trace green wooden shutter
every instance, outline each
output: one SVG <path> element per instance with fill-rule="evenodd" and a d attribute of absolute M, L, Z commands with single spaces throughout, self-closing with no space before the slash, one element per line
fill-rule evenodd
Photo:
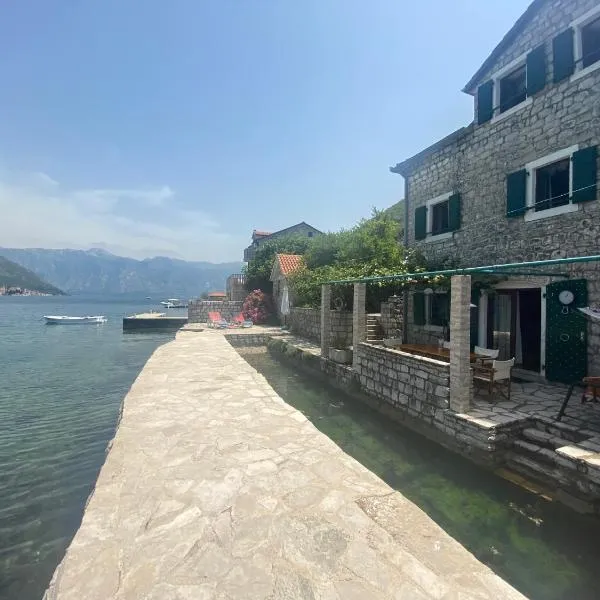
<path fill-rule="evenodd" d="M 572 199 L 574 203 L 590 201 L 596 200 L 597 196 L 597 146 L 593 146 L 574 152 L 572 159 L 573 163 L 573 192 Z"/>
<path fill-rule="evenodd" d="M 555 83 L 559 82 L 573 74 L 574 70 L 573 30 L 569 28 L 557 36 L 553 40 L 554 74 L 553 79 Z"/>
<path fill-rule="evenodd" d="M 478 124 L 484 123 L 490 120 L 493 115 L 493 81 L 490 80 L 478 87 L 477 96 L 477 108 Z"/>
<path fill-rule="evenodd" d="M 423 326 L 426 324 L 425 317 L 425 294 L 421 292 L 415 292 L 413 295 L 413 319 L 414 325 Z"/>
<path fill-rule="evenodd" d="M 507 217 L 512 218 L 522 216 L 526 211 L 526 197 L 527 171 L 524 169 L 507 175 L 507 189 L 506 212 Z"/>
<path fill-rule="evenodd" d="M 544 45 L 541 45 L 533 50 L 527 55 L 526 64 L 527 90 L 527 95 L 531 96 L 540 91 L 545 87 L 546 81 L 546 57 Z"/>
<path fill-rule="evenodd" d="M 427 230 L 427 207 L 424 206 L 415 208 L 415 240 L 422 240 L 426 238 Z"/>
<path fill-rule="evenodd" d="M 457 193 L 450 196 L 449 201 L 449 231 L 455 231 L 460 229 L 461 223 L 461 197 L 459 193 Z"/>

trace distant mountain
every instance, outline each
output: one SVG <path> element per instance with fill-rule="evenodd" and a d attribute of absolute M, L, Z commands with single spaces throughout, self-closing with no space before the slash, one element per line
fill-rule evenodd
<path fill-rule="evenodd" d="M 388 208 L 383 211 L 394 219 L 400 221 L 403 225 L 404 221 L 404 200 L 400 200 L 400 201 L 394 204 Z"/>
<path fill-rule="evenodd" d="M 225 289 L 226 278 L 231 274 L 240 272 L 242 264 L 237 262 L 216 264 L 205 262 L 190 262 L 163 257 L 140 260 L 114 255 L 104 250 L 96 249 L 85 251 L 75 250 L 23 249 L 0 248 L 0 254 L 26 268 L 67 292 L 105 293 L 109 294 L 132 293 L 187 298 L 198 296 L 204 291 Z"/>
<path fill-rule="evenodd" d="M 12 261 L 0 255 L 0 287 L 16 287 L 39 292 L 57 295 L 62 294 L 61 290 L 44 281 L 33 272 Z"/>

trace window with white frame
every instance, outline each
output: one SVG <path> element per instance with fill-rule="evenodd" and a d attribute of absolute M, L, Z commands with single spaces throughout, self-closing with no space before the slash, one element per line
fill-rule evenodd
<path fill-rule="evenodd" d="M 500 113 L 502 113 L 520 104 L 526 100 L 527 96 L 527 85 L 526 66 L 525 61 L 507 74 L 498 79 L 498 100 L 496 104 Z"/>
<path fill-rule="evenodd" d="M 438 236 L 449 232 L 449 199 L 452 193 L 448 193 L 430 200 L 427 204 L 427 230 L 431 236 Z"/>
<path fill-rule="evenodd" d="M 600 5 L 594 8 L 575 21 L 573 23 L 575 47 L 575 73 L 595 69 L 600 67 Z"/>
<path fill-rule="evenodd" d="M 531 220 L 545 216 L 549 216 L 577 210 L 577 205 L 572 203 L 573 179 L 572 156 L 579 146 L 573 146 L 544 157 L 526 165 L 528 175 L 527 188 L 527 204 L 530 209 L 526 214 L 526 220 Z"/>

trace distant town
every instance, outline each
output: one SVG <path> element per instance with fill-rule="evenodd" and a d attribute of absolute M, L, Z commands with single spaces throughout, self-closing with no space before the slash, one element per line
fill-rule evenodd
<path fill-rule="evenodd" d="M 35 290 L 27 289 L 28 288 L 12 287 L 0 286 L 0 296 L 51 296 L 52 294 Z"/>

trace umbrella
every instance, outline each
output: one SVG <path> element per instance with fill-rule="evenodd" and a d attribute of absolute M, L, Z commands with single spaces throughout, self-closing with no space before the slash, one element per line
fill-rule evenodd
<path fill-rule="evenodd" d="M 286 284 L 283 289 L 282 297 L 281 298 L 280 311 L 283 316 L 290 314 L 290 307 L 288 287 Z"/>

